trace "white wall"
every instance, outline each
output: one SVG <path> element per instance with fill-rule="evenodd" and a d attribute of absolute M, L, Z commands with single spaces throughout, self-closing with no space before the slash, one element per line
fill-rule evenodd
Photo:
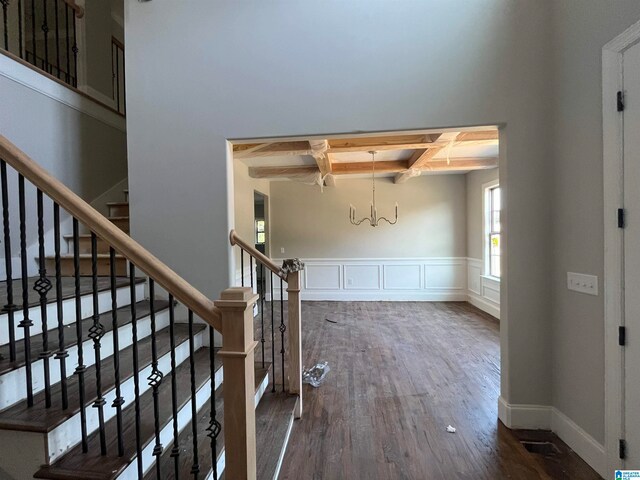
<path fill-rule="evenodd" d="M 551 311 L 544 299 L 550 297 L 551 248 L 548 241 L 551 207 L 548 174 L 553 163 L 550 157 L 552 129 L 549 120 L 554 102 L 547 101 L 551 84 L 552 33 L 549 15 L 550 0 L 367 1 L 346 2 L 331 0 L 320 3 L 247 0 L 243 2 L 202 0 L 141 2 L 126 0 L 129 165 L 134 237 L 213 299 L 229 284 L 232 272 L 227 234 L 234 222 L 231 174 L 227 139 L 322 134 L 333 132 L 369 132 L 449 126 L 501 124 L 500 175 L 507 199 L 505 243 L 514 262 L 504 264 L 507 287 L 502 290 L 502 394 L 510 403 L 545 404 L 551 403 Z M 172 218 L 172 229 L 166 229 L 166 217 Z"/>
<path fill-rule="evenodd" d="M 553 404 L 600 443 L 604 440 L 604 297 L 583 295 L 568 291 L 566 287 L 566 271 L 594 274 L 602 280 L 604 269 L 603 185 L 602 170 L 602 84 L 601 55 L 603 46 L 640 18 L 640 2 L 633 0 L 590 1 L 588 7 L 581 0 L 566 0 L 552 3 L 555 22 L 555 48 L 554 65 L 556 73 L 553 95 L 556 106 L 554 118 L 554 170 L 547 180 L 553 182 L 554 228 L 547 240 L 553 244 L 551 282 L 553 287 L 552 308 L 553 330 Z M 610 92 L 613 99 L 616 92 Z"/>
<path fill-rule="evenodd" d="M 291 181 L 274 181 L 271 186 L 272 240 L 275 256 L 282 256 L 280 252 L 283 247 L 287 258 L 351 258 L 466 257 L 465 175 L 435 175 L 414 178 L 403 184 L 395 185 L 392 178 L 377 178 L 376 183 L 376 198 L 379 215 L 393 220 L 395 201 L 399 203 L 399 218 L 397 224 L 392 226 L 383 222 L 377 227 L 373 228 L 366 222 L 356 227 L 349 222 L 349 204 L 357 206 L 357 217 L 368 216 L 371 199 L 371 179 L 339 179 L 337 188 L 321 188 Z"/>

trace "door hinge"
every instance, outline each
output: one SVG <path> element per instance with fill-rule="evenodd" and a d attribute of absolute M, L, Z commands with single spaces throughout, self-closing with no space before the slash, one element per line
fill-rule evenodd
<path fill-rule="evenodd" d="M 622 439 L 620 439 L 619 442 L 619 458 L 621 459 L 625 459 L 626 457 L 626 440 Z"/>
<path fill-rule="evenodd" d="M 617 220 L 618 228 L 625 228 L 625 211 L 622 207 L 617 210 Z"/>
<path fill-rule="evenodd" d="M 620 346 L 625 346 L 626 344 L 626 327 L 624 326 L 619 326 L 619 336 L 618 341 Z"/>
<path fill-rule="evenodd" d="M 617 111 L 619 112 L 623 112 L 625 108 L 624 99 L 624 94 L 622 91 L 618 91 L 616 96 L 617 106 Z"/>

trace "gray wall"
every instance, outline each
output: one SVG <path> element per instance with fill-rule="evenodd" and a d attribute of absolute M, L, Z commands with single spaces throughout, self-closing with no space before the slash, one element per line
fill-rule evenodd
<path fill-rule="evenodd" d="M 484 194 L 483 185 L 491 181 L 498 179 L 498 169 L 473 171 L 466 175 L 466 191 L 467 227 L 466 225 L 467 236 L 466 249 L 467 257 L 478 259 L 483 259 L 484 241 L 484 222 L 483 199 Z"/>
<path fill-rule="evenodd" d="M 603 280 L 604 266 L 603 254 L 604 246 L 602 156 L 602 87 L 601 50 L 604 45 L 640 18 L 640 3 L 636 0 L 612 0 L 604 1 L 564 0 L 552 3 L 555 25 L 555 53 L 554 62 L 556 77 L 553 94 L 556 107 L 554 119 L 554 167 L 547 181 L 553 184 L 554 230 L 548 241 L 552 242 L 553 328 L 553 401 L 556 406 L 600 442 L 604 442 L 604 295 L 595 297 L 569 292 L 566 287 L 566 271 L 593 273 Z"/>
<path fill-rule="evenodd" d="M 355 228 L 348 220 L 349 206 L 352 202 L 357 208 L 357 217 L 368 216 L 371 199 L 371 179 L 338 179 L 338 188 L 326 188 L 321 193 L 320 188 L 291 181 L 273 181 L 271 187 L 271 220 L 272 243 L 276 257 L 328 258 L 466 257 L 466 239 L 465 175 L 438 175 L 413 178 L 404 184 L 396 185 L 391 178 L 379 178 L 376 182 L 376 196 L 379 215 L 393 219 L 395 201 L 399 202 L 399 221 L 394 227 L 384 223 L 373 229 L 367 222 Z M 279 252 L 285 247 L 285 255 Z"/>
<path fill-rule="evenodd" d="M 227 139 L 349 132 L 365 132 L 485 124 L 501 124 L 501 178 L 507 198 L 505 247 L 516 261 L 505 264 L 506 288 L 502 288 L 502 394 L 509 403 L 544 404 L 551 403 L 551 323 L 549 302 L 551 265 L 549 239 L 551 204 L 548 176 L 551 165 L 550 124 L 553 102 L 546 101 L 551 84 L 552 30 L 549 15 L 550 0 L 457 0 L 445 2 L 407 0 L 401 2 L 328 0 L 321 3 L 211 0 L 141 2 L 126 0 L 129 169 L 134 237 L 213 299 L 228 285 L 233 271 L 227 236 L 233 220 L 232 176 Z M 170 216 L 173 228 L 165 228 Z"/>

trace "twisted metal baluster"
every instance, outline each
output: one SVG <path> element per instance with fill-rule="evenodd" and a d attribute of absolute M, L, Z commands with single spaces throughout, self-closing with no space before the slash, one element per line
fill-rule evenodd
<path fill-rule="evenodd" d="M 250 261 L 250 285 L 252 293 L 253 293 L 254 285 L 254 275 L 253 260 L 253 256 L 250 255 L 249 257 Z"/>
<path fill-rule="evenodd" d="M 56 49 L 56 58 L 57 78 L 60 78 L 60 50 L 59 21 L 59 7 L 58 0 L 54 0 L 55 16 L 55 27 Z"/>
<path fill-rule="evenodd" d="M 244 287 L 244 249 L 242 248 L 240 248 L 241 268 L 241 286 Z"/>
<path fill-rule="evenodd" d="M 200 470 L 198 454 L 198 443 L 197 420 L 196 386 L 195 369 L 195 361 L 193 322 L 194 322 L 193 313 L 190 309 L 188 313 L 189 349 L 190 355 L 189 359 L 190 367 L 191 406 L 191 410 L 192 416 L 191 420 L 192 426 L 193 448 L 193 462 L 191 472 L 196 480 Z"/>
<path fill-rule="evenodd" d="M 7 302 L 2 311 L 7 313 L 8 317 L 10 361 L 13 362 L 16 360 L 16 349 L 14 315 L 17 308 L 13 301 L 12 255 L 11 248 L 10 222 L 9 211 L 8 187 L 7 176 L 7 166 L 5 160 L 0 160 L 0 173 L 2 193 L 3 227 L 4 240 L 5 268 L 7 291 Z"/>
<path fill-rule="evenodd" d="M 158 368 L 157 346 L 156 339 L 156 325 L 155 302 L 155 282 L 149 278 L 150 312 L 150 316 L 152 348 L 152 369 L 151 373 L 147 379 L 152 388 L 154 413 L 155 445 L 153 450 L 153 454 L 156 458 L 155 464 L 156 468 L 156 474 L 158 479 L 162 478 L 161 471 L 161 463 L 159 458 L 163 451 L 163 447 L 160 440 L 159 400 L 158 396 L 159 392 L 158 390 L 162 382 L 163 374 Z"/>
<path fill-rule="evenodd" d="M 261 325 L 261 340 L 260 338 L 261 345 L 261 352 L 262 368 L 266 367 L 265 366 L 265 348 L 264 325 L 264 281 L 265 283 L 264 274 L 264 265 L 260 262 L 260 279 L 258 287 L 259 293 L 260 303 Z"/>
<path fill-rule="evenodd" d="M 23 314 L 23 318 L 19 324 L 19 327 L 24 329 L 24 340 L 26 371 L 27 397 L 27 403 L 29 407 L 33 406 L 33 387 L 32 372 L 30 327 L 33 326 L 33 322 L 29 319 L 29 301 L 28 278 L 27 255 L 26 232 L 25 190 L 25 184 L 23 175 L 19 174 L 19 207 L 20 229 L 21 272 Z"/>
<path fill-rule="evenodd" d="M 116 261 L 114 248 L 110 247 L 109 251 L 110 267 L 110 282 L 111 304 L 112 323 L 114 372 L 115 386 L 115 398 L 111 406 L 116 408 L 116 417 L 117 439 L 118 456 L 122 457 L 124 453 L 123 428 L 122 421 L 122 406 L 124 402 L 121 391 L 120 368 L 120 361 L 119 357 L 120 351 L 119 344 L 117 291 L 116 284 Z"/>
<path fill-rule="evenodd" d="M 19 39 L 19 54 L 20 58 L 24 58 L 23 35 L 23 28 L 22 21 L 18 21 Z M 23 13 L 22 15 L 23 10 L 22 1 L 24 0 L 18 0 L 18 18 L 21 19 L 23 18 Z"/>
<path fill-rule="evenodd" d="M 54 358 L 60 362 L 61 396 L 63 409 L 67 410 L 68 406 L 67 378 L 66 369 L 66 359 L 69 355 L 65 347 L 64 330 L 63 304 L 62 291 L 60 241 L 61 236 L 60 227 L 60 209 L 58 204 L 54 203 L 53 207 L 54 223 L 54 252 L 56 292 L 56 305 L 58 329 L 58 349 Z"/>
<path fill-rule="evenodd" d="M 272 365 L 273 370 L 272 389 L 272 393 L 275 393 L 276 389 L 275 384 L 275 370 L 276 366 L 275 361 L 275 343 L 274 312 L 274 306 L 275 300 L 274 293 L 273 276 L 273 272 L 270 272 L 271 305 L 271 343 Z"/>
<path fill-rule="evenodd" d="M 72 50 L 74 57 L 74 77 L 73 86 L 77 88 L 78 80 L 78 54 L 79 50 L 77 44 L 77 33 L 76 16 L 74 11 L 72 16 L 73 22 L 72 28 L 73 32 L 73 43 Z"/>
<path fill-rule="evenodd" d="M 49 25 L 48 27 L 47 4 L 47 0 L 43 0 L 43 23 L 41 27 L 44 34 L 44 66 L 43 70 L 50 73 L 49 70 L 49 56 L 48 39 Z"/>
<path fill-rule="evenodd" d="M 221 424 L 217 421 L 216 404 L 215 406 L 216 400 L 215 369 L 215 359 L 214 336 L 214 331 L 213 327 L 209 326 L 209 349 L 210 371 L 211 380 L 210 415 L 210 421 L 207 430 L 207 434 L 210 439 L 213 471 L 213 479 L 218 480 L 217 461 L 217 439 L 221 430 Z"/>
<path fill-rule="evenodd" d="M 135 270 L 133 263 L 129 263 L 129 270 L 130 294 L 130 305 L 132 324 L 133 369 L 134 375 L 134 393 L 135 415 L 135 426 L 137 461 L 137 471 L 139 479 L 143 477 L 141 425 L 140 395 L 139 380 L 138 336 L 137 327 L 136 297 Z"/>
<path fill-rule="evenodd" d="M 176 347 L 175 340 L 175 314 L 174 297 L 169 294 L 169 318 L 170 338 L 171 376 L 172 402 L 173 443 L 171 452 L 171 456 L 174 460 L 174 478 L 179 479 L 179 455 L 180 451 L 179 444 L 178 415 L 177 389 L 176 370 L 176 356 L 175 351 Z"/>
<path fill-rule="evenodd" d="M 74 373 L 78 375 L 79 400 L 81 420 L 82 449 L 85 454 L 88 450 L 88 446 L 85 403 L 85 387 L 84 376 L 86 368 L 83 362 L 83 340 L 82 317 L 82 311 L 80 289 L 80 271 L 79 248 L 79 227 L 77 218 L 73 218 L 73 251 L 75 299 L 76 327 L 76 331 L 78 358 L 78 364 Z"/>
<path fill-rule="evenodd" d="M 35 0 L 31 0 L 31 9 L 32 17 L 31 15 L 32 38 L 32 45 L 33 65 L 37 66 L 37 56 L 36 33 L 36 19 L 35 4 Z"/>
<path fill-rule="evenodd" d="M 106 446 L 106 437 L 104 425 L 104 405 L 107 403 L 102 394 L 101 359 L 101 340 L 105 332 L 104 326 L 100 322 L 97 278 L 98 274 L 97 259 L 97 238 L 95 233 L 91 232 L 91 249 L 92 279 L 93 323 L 89 330 L 89 338 L 93 340 L 96 377 L 96 399 L 92 407 L 98 409 L 99 425 L 99 432 L 101 455 L 106 455 L 107 451 Z"/>
<path fill-rule="evenodd" d="M 7 9 L 9 4 L 9 0 L 0 0 L 0 4 L 2 5 L 3 16 L 4 34 L 4 49 L 8 51 L 9 49 L 8 38 L 8 34 Z"/>
<path fill-rule="evenodd" d="M 71 55 L 70 45 L 69 28 L 69 7 L 68 3 L 65 3 L 65 28 L 66 36 L 65 34 L 66 54 L 66 83 L 71 85 L 71 79 L 70 75 L 71 75 L 70 59 Z"/>
<path fill-rule="evenodd" d="M 38 357 L 43 361 L 45 396 L 45 404 L 46 408 L 51 408 L 50 369 L 49 360 L 53 353 L 49 348 L 48 336 L 47 299 L 47 295 L 52 287 L 51 281 L 47 278 L 45 262 L 44 229 L 44 217 L 43 194 L 39 188 L 37 191 L 37 208 L 39 267 L 39 278 L 35 283 L 33 288 L 39 295 L 41 315 L 42 331 L 42 351 Z"/>
<path fill-rule="evenodd" d="M 284 306 L 283 293 L 284 289 L 283 284 L 283 280 L 284 279 L 280 278 L 280 312 L 281 322 L 279 328 L 280 333 L 281 331 L 281 347 L 280 354 L 281 352 L 282 372 L 282 385 L 283 393 L 285 390 L 285 335 L 286 327 L 284 323 Z"/>

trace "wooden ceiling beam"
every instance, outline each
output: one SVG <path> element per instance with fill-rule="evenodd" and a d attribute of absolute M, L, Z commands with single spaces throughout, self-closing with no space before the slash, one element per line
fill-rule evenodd
<path fill-rule="evenodd" d="M 318 172 L 318 168 L 315 166 L 285 166 L 281 167 L 248 167 L 249 177 L 258 179 L 263 178 L 271 178 L 286 177 L 303 174 L 313 174 Z"/>
<path fill-rule="evenodd" d="M 401 184 L 425 172 L 444 172 L 467 171 L 496 168 L 498 165 L 498 158 L 494 157 L 488 157 L 484 158 L 452 158 L 449 162 L 445 159 L 440 159 L 432 160 L 422 165 L 418 168 L 412 167 L 397 174 L 394 179 L 394 183 Z"/>

